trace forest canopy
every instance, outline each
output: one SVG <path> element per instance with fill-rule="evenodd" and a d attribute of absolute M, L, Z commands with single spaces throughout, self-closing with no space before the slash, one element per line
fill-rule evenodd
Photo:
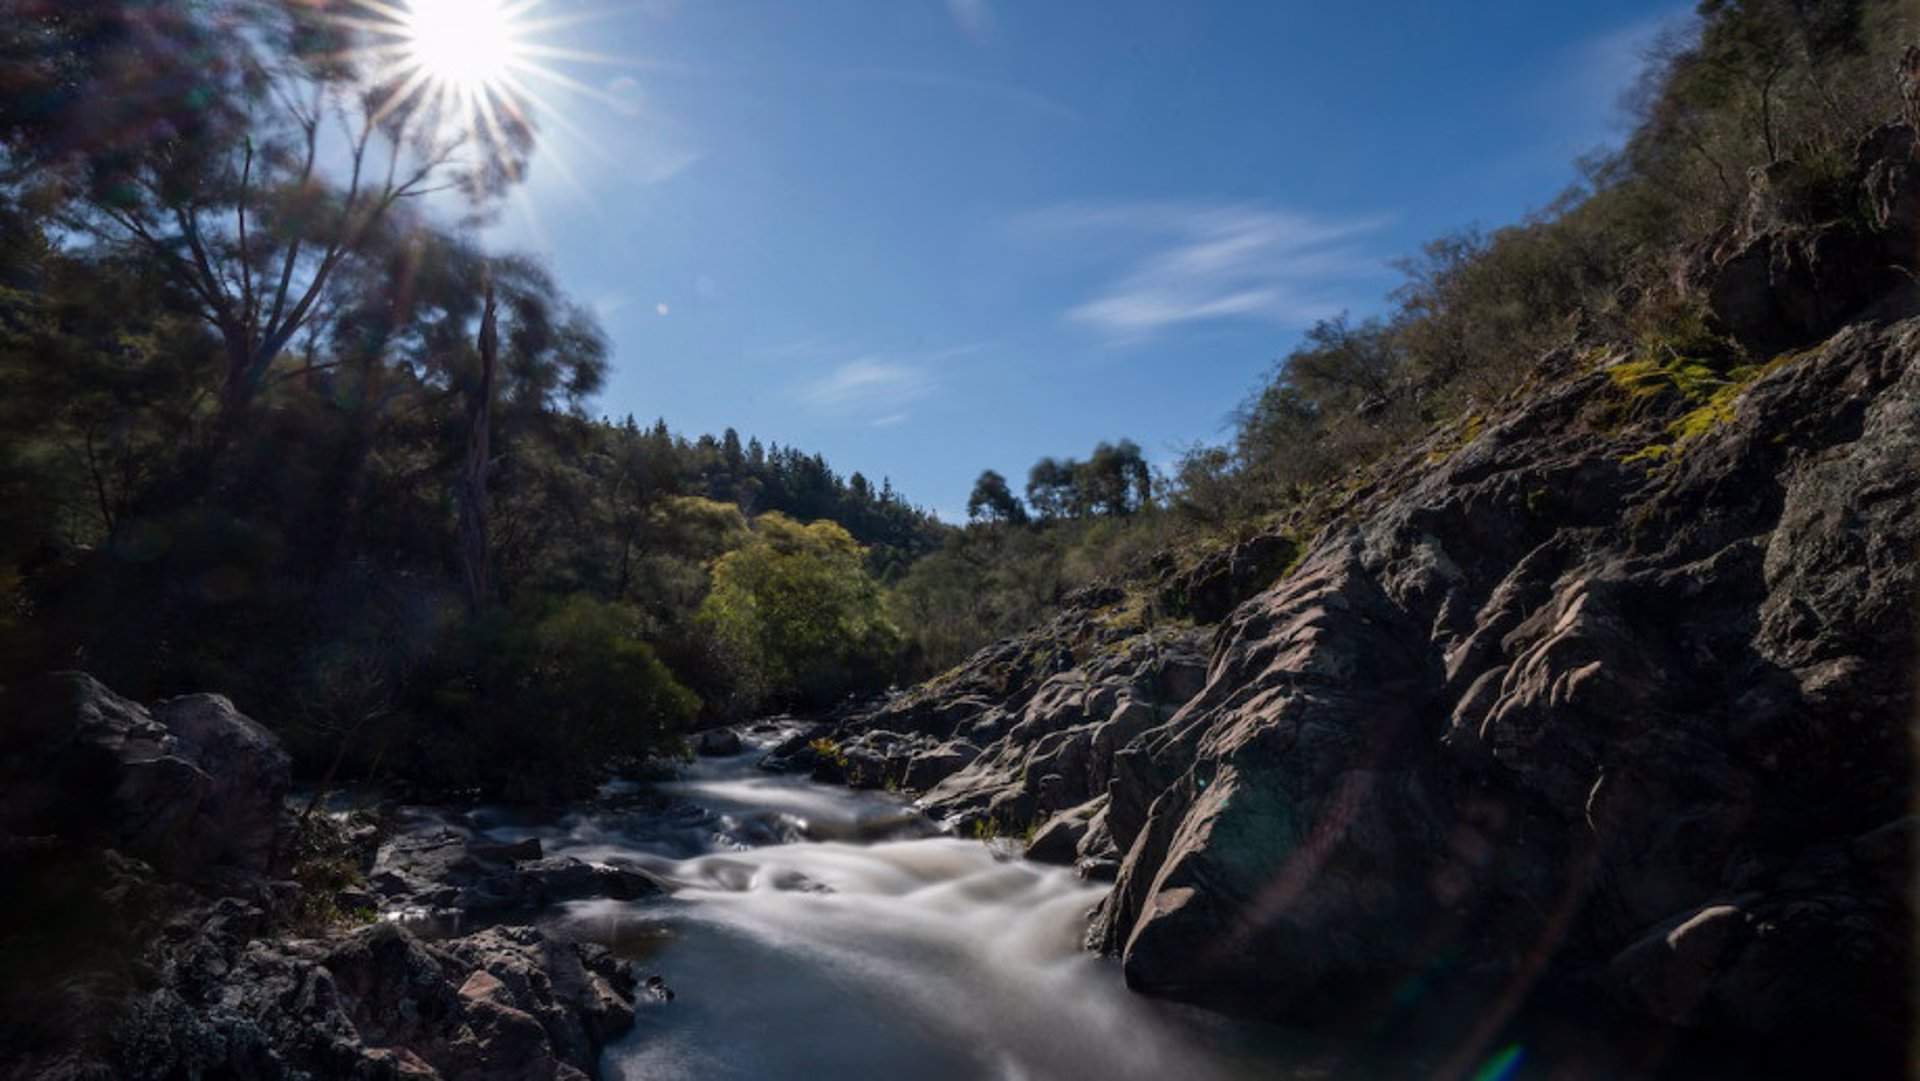
<path fill-rule="evenodd" d="M 878 610 L 880 583 L 938 544 L 945 528 L 882 481 L 836 473 L 821 456 L 727 432 L 698 438 L 589 412 L 612 360 L 604 333 L 537 259 L 486 249 L 473 229 L 523 175 L 538 132 L 531 114 L 481 137 L 355 66 L 354 27 L 305 4 L 233 2 L 188 5 L 24 3 L 0 31 L 0 494 L 10 509 L 0 530 L 0 683 L 49 668 L 82 667 L 139 698 L 215 688 L 283 726 L 304 771 L 385 772 L 426 787 L 470 787 L 529 797 L 583 780 L 598 759 L 671 750 L 696 715 L 769 702 L 817 704 L 895 679 L 897 654 Z M 863 604 L 871 632 L 858 659 L 755 623 L 818 613 L 727 604 L 792 522 L 801 535 L 832 540 L 819 556 L 773 566 Z"/>
<path fill-rule="evenodd" d="M 687 726 L 766 708 L 820 708 L 926 676 L 1046 617 L 1076 588 L 1108 580 L 1145 581 L 1255 532 L 1312 530 L 1323 501 L 1394 450 L 1450 424 L 1467 430 L 1546 357 L 1579 348 L 1716 380 L 1794 347 L 1805 329 L 1735 317 L 1701 272 L 1748 234 L 1762 192 L 1779 236 L 1885 229 L 1861 195 L 1861 149 L 1888 122 L 1920 119 L 1899 55 L 1914 32 L 1901 0 L 1708 0 L 1692 30 L 1661 42 L 1631 100 L 1636 126 L 1618 149 L 1581 162 L 1579 183 L 1551 205 L 1510 226 L 1443 235 L 1399 265 L 1404 281 L 1377 313 L 1321 320 L 1287 351 L 1232 415 L 1228 439 L 1190 447 L 1158 468 L 1124 437 L 1013 474 L 982 471 L 956 529 L 860 471 L 842 476 L 821 455 L 728 431 L 694 436 L 593 411 L 611 365 L 670 364 L 667 357 L 615 357 L 597 321 L 536 258 L 487 248 L 478 229 L 525 176 L 541 134 L 535 113 L 479 134 L 355 61 L 356 25 L 326 18 L 326 5 L 247 0 L 176 4 L 21 1 L 0 24 L 0 530 L 0 685 L 51 668 L 81 667 L 138 699 L 215 688 L 282 727 L 307 774 L 383 775 L 421 786 L 539 795 L 585 781 L 585 763 L 673 750 Z"/>

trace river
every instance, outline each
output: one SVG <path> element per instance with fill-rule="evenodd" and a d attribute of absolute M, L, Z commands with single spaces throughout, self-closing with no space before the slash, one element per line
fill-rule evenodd
<path fill-rule="evenodd" d="M 844 1078 L 912 1078 L 921 1081 L 1066 1081 L 1085 1078 L 1214 1081 L 1405 1076 L 1406 1061 L 1393 1071 L 1313 1039 L 1138 996 L 1124 989 L 1117 965 L 1080 948 L 1087 914 L 1105 891 L 1064 869 L 1029 863 L 1003 845 L 946 836 L 901 797 L 826 786 L 756 768 L 760 746 L 737 756 L 699 759 L 676 781 L 655 786 L 676 798 L 670 808 L 596 809 L 534 824 L 503 818 L 479 823 L 501 840 L 536 835 L 548 853 L 640 862 L 673 885 L 667 897 L 639 902 L 592 901 L 567 906 L 551 919 L 569 934 L 606 943 L 663 975 L 677 996 L 671 1004 L 642 1010 L 635 1032 L 607 1051 L 606 1076 L 627 1081 L 833 1081 Z"/>

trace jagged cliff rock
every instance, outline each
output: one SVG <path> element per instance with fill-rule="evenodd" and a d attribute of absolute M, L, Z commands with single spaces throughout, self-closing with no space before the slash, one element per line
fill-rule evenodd
<path fill-rule="evenodd" d="M 1549 986 L 1659 1022 L 1898 1061 L 1911 1015 L 1912 756 L 1920 522 L 1920 320 L 1849 326 L 1821 344 L 1736 373 L 1697 398 L 1652 378 L 1644 358 L 1569 350 L 1551 357 L 1506 401 L 1373 469 L 1278 583 L 1237 605 L 1212 634 L 1202 682 L 1191 667 L 1209 632 L 1165 629 L 1084 647 L 1123 595 L 1086 597 L 1057 620 L 842 729 L 851 745 L 875 732 L 916 733 L 911 745 L 979 744 L 979 755 L 925 787 L 932 811 L 1034 826 L 1033 856 L 1118 872 L 1116 886 L 1091 923 L 1091 943 L 1122 958 L 1127 981 L 1146 991 L 1291 1019 L 1390 1014 L 1418 987 L 1430 1002 L 1464 995 L 1495 1016 Z"/>
<path fill-rule="evenodd" d="M 1661 1019 L 1773 1031 L 1776 1026 L 1897 1032 L 1906 1020 L 1907 882 L 1916 543 L 1920 541 L 1920 322 L 1851 330 L 1752 385 L 1719 426 L 1652 471 L 1629 460 L 1632 441 L 1592 423 L 1612 392 L 1605 369 L 1568 379 L 1398 491 L 1379 493 L 1326 532 L 1294 576 L 1233 614 L 1213 658 L 1207 688 L 1168 725 L 1121 752 L 1126 773 L 1164 781 L 1144 821 L 1113 820 L 1128 858 L 1094 930 L 1136 986 L 1194 998 L 1238 998 L 1288 1012 L 1327 1002 L 1328 991 L 1387 990 L 1439 963 L 1500 982 L 1533 978 L 1542 953 Z"/>

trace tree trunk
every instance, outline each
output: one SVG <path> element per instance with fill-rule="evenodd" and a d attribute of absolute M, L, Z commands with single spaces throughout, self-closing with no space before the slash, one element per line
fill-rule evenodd
<path fill-rule="evenodd" d="M 353 368 L 356 381 L 350 415 L 350 430 L 334 469 L 329 472 L 330 489 L 322 503 L 332 510 L 320 527 L 325 531 L 323 542 L 315 546 L 317 557 L 328 567 L 341 565 L 348 556 L 352 539 L 358 536 L 367 497 L 367 472 L 385 403 L 385 335 L 375 345 L 364 347 Z"/>
<path fill-rule="evenodd" d="M 490 418 L 498 350 L 495 295 L 489 282 L 478 341 L 480 369 L 476 387 L 467 402 L 468 441 L 459 493 L 460 513 L 459 530 L 463 567 L 470 606 L 475 613 L 483 609 L 490 599 L 487 526 L 488 506 L 486 483 L 490 453 Z"/>

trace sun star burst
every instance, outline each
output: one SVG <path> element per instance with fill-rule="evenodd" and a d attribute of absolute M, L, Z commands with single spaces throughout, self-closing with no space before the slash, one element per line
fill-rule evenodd
<path fill-rule="evenodd" d="M 510 83 L 512 67 L 525 61 L 517 12 L 501 0 L 411 0 L 406 13 L 405 30 L 412 61 L 433 80 L 469 96 L 492 92 Z"/>
<path fill-rule="evenodd" d="M 349 11 L 332 19 L 361 40 L 348 56 L 362 71 L 382 115 L 421 118 L 441 134 L 475 142 L 511 172 L 519 169 L 515 145 L 530 128 L 533 109 L 539 105 L 542 118 L 566 128 L 566 121 L 535 91 L 535 81 L 580 90 L 581 85 L 547 66 L 549 61 L 604 59 L 539 42 L 538 33 L 577 20 L 536 17 L 544 0 L 348 0 Z"/>

